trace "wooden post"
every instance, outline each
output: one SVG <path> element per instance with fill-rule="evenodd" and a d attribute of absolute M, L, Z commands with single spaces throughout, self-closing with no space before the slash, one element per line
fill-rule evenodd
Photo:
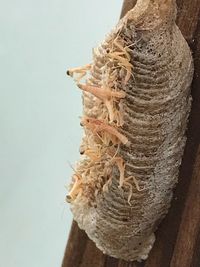
<path fill-rule="evenodd" d="M 78 228 L 77 224 L 73 222 L 71 231 L 63 260 L 62 267 L 200 267 L 200 0 L 177 0 L 178 12 L 177 23 L 193 52 L 195 71 L 192 87 L 193 102 L 187 134 L 188 138 L 180 172 L 179 182 L 175 192 L 171 207 L 168 214 L 161 224 L 156 234 L 156 241 L 147 261 L 140 263 L 132 262 L 127 262 L 115 259 L 103 254 L 99 251 L 91 240 L 89 240 L 85 233 Z M 122 9 L 121 18 L 130 9 L 135 5 L 136 0 L 125 0 Z"/>

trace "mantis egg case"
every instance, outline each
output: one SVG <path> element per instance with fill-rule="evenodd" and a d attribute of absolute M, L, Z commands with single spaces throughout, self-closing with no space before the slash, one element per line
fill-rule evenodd
<path fill-rule="evenodd" d="M 75 169 L 69 193 L 67 199 L 70 203 L 74 218 L 78 223 L 80 228 L 85 230 L 89 238 L 93 240 L 98 248 L 110 256 L 127 260 L 139 260 L 146 259 L 155 241 L 154 233 L 160 222 L 168 211 L 177 179 L 186 140 L 185 132 L 191 105 L 190 87 L 193 74 L 193 63 L 190 50 L 175 22 L 176 16 L 176 4 L 174 0 L 138 0 L 136 6 L 124 17 L 105 39 L 100 46 L 93 50 L 93 62 L 83 67 L 69 70 L 68 74 L 74 77 L 78 86 L 83 92 L 83 116 L 80 123 L 84 128 L 84 135 L 80 149 L 81 158 Z"/>

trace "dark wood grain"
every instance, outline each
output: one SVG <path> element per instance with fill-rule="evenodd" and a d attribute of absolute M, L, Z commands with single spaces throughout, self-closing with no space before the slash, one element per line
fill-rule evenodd
<path fill-rule="evenodd" d="M 175 267 L 181 266 L 182 267 L 192 266 L 194 257 L 193 255 L 195 252 L 195 248 L 197 244 L 198 236 L 199 236 L 200 218 L 199 205 L 194 205 L 195 202 L 200 203 L 200 171 L 199 173 L 200 165 L 200 148 L 198 154 L 198 159 L 195 165 L 193 177 L 189 188 L 188 197 L 185 203 L 185 207 L 180 225 L 172 258 L 171 265 Z"/>
<path fill-rule="evenodd" d="M 156 233 L 156 242 L 146 262 L 139 263 L 133 262 L 132 263 L 112 258 L 101 253 L 96 247 L 92 241 L 88 239 L 85 233 L 78 228 L 77 224 L 73 222 L 71 231 L 63 260 L 62 267 L 155 267 L 200 267 L 200 0 L 177 0 L 178 12 L 177 23 L 193 52 L 195 71 L 192 87 L 193 102 L 187 134 L 188 138 L 180 171 L 179 183 L 175 191 L 171 207 L 168 214 L 159 227 Z M 125 0 L 122 7 L 121 18 L 130 9 L 135 5 L 136 0 Z"/>
<path fill-rule="evenodd" d="M 132 9 L 135 5 L 137 1 L 138 0 L 127 0 L 123 2 L 121 13 L 120 18 L 122 18 L 127 12 L 128 11 Z"/>
<path fill-rule="evenodd" d="M 67 246 L 66 249 L 63 264 L 62 262 L 62 267 L 71 266 L 81 266 L 81 262 L 83 257 L 84 252 L 88 242 L 89 242 L 88 238 L 84 231 L 82 231 L 80 230 L 75 222 L 73 222 L 70 233 Z"/>

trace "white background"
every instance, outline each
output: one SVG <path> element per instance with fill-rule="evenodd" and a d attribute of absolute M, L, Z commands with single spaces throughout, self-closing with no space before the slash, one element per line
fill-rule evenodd
<path fill-rule="evenodd" d="M 65 185 L 69 183 L 72 172 L 69 163 L 74 164 L 79 157 L 78 149 L 82 133 L 79 124 L 79 117 L 81 113 L 81 95 L 72 80 L 65 75 L 66 68 L 83 65 L 91 61 L 91 51 L 118 20 L 122 3 L 118 0 L 70 0 L 9 0 L 5 1 L 0 0 L 0 176 L 0 267 L 60 267 L 72 219 L 69 208 L 65 201 L 66 190 Z"/>

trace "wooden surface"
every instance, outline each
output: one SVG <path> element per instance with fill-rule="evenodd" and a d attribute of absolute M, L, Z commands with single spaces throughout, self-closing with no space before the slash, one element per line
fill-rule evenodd
<path fill-rule="evenodd" d="M 161 224 L 156 234 L 156 241 L 147 261 L 141 263 L 129 262 L 118 260 L 102 254 L 88 238 L 84 232 L 80 230 L 75 222 L 73 222 L 71 231 L 63 260 L 62 267 L 200 267 L 200 0 L 177 0 L 178 10 L 178 14 L 177 23 L 189 44 L 193 52 L 195 67 L 195 73 L 192 88 L 193 104 L 187 134 L 188 137 L 180 172 L 179 182 L 175 192 L 171 207 L 168 214 Z M 128 10 L 134 6 L 136 0 L 125 0 L 123 6 L 121 16 L 123 16 Z"/>

